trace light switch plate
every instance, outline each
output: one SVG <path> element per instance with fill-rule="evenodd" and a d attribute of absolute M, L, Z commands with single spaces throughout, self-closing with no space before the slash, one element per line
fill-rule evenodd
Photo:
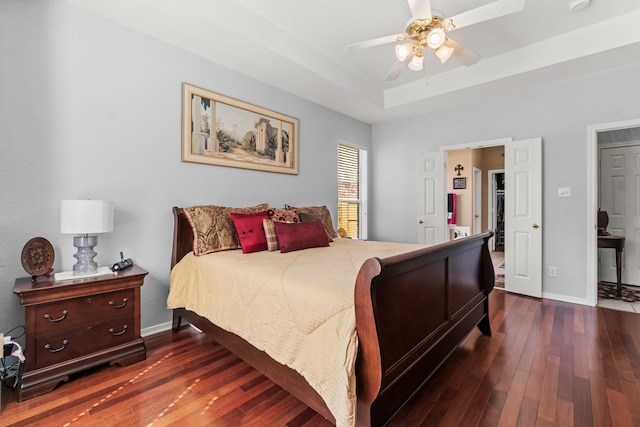
<path fill-rule="evenodd" d="M 571 187 L 558 187 L 557 193 L 558 191 L 558 197 L 571 197 Z"/>

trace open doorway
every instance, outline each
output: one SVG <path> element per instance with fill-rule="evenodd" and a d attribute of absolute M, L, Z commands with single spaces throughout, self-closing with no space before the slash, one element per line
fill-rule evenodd
<path fill-rule="evenodd" d="M 598 295 L 597 304 L 603 307 L 632 312 L 640 312 L 640 245 L 638 241 L 640 214 L 637 209 L 640 204 L 637 185 L 640 180 L 640 127 L 629 127 L 625 128 L 604 130 L 597 134 L 597 147 L 599 168 L 597 185 L 598 189 L 597 203 L 598 207 Z"/>
<path fill-rule="evenodd" d="M 439 151 L 426 152 L 420 153 L 417 159 L 417 243 L 429 245 L 450 240 L 452 223 L 447 224 L 447 192 L 452 191 L 454 183 L 468 186 L 469 174 L 467 167 L 448 158 L 448 153 L 458 150 L 495 147 L 504 150 L 504 155 L 483 157 L 500 160 L 500 166 L 491 166 L 486 169 L 505 168 L 505 290 L 538 298 L 542 297 L 542 231 L 541 227 L 542 215 L 542 138 L 535 137 L 514 141 L 510 138 L 443 148 Z M 467 176 L 457 176 L 457 171 L 466 170 Z M 461 204 L 470 198 L 463 195 L 460 199 Z M 450 177 L 456 172 L 455 182 Z M 482 194 L 486 194 L 485 187 Z"/>
<path fill-rule="evenodd" d="M 490 230 L 496 234 L 489 242 L 494 270 L 496 274 L 496 286 L 504 288 L 505 280 L 505 238 L 504 194 L 505 186 L 504 159 L 504 144 L 489 147 L 469 148 L 447 151 L 446 155 L 447 173 L 447 200 L 449 208 L 449 240 Z"/>

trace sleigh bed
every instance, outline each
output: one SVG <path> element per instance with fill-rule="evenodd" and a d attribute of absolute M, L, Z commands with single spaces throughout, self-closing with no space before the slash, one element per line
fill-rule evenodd
<path fill-rule="evenodd" d="M 308 249 L 287 254 L 276 252 L 243 255 L 239 250 L 217 253 L 195 257 L 192 252 L 194 240 L 193 229 L 181 207 L 174 210 L 174 235 L 171 265 L 172 279 L 168 306 L 173 309 L 173 329 L 178 332 L 183 320 L 191 323 L 330 421 L 339 425 L 377 426 L 386 424 L 403 405 L 414 395 L 476 325 L 484 335 L 491 335 L 489 319 L 488 296 L 494 286 L 494 274 L 487 243 L 492 234 L 489 232 L 429 247 L 411 245 L 371 243 L 373 248 L 383 254 L 390 253 L 386 248 L 395 248 L 396 254 L 359 259 L 368 243 L 337 238 L 327 247 Z M 219 274 L 217 282 L 234 282 L 253 265 L 272 265 L 286 263 L 278 276 L 297 277 L 298 284 L 280 284 L 276 287 L 288 298 L 295 294 L 304 294 L 304 308 L 288 307 L 293 323 L 307 334 L 317 333 L 315 325 L 304 330 L 308 320 L 298 320 L 296 312 L 322 312 L 328 310 L 323 298 L 315 294 L 324 281 L 331 290 L 334 283 L 322 277 L 334 277 L 335 270 L 349 270 L 349 258 L 354 262 L 353 283 L 347 290 L 354 297 L 348 310 L 338 309 L 326 316 L 335 322 L 336 313 L 355 322 L 353 343 L 346 343 L 347 348 L 353 347 L 353 362 L 343 355 L 347 379 L 346 406 L 352 405 L 352 415 L 336 408 L 336 402 L 321 397 L 319 385 L 325 382 L 316 379 L 306 366 L 276 361 L 280 353 L 271 351 L 270 344 L 251 344 L 240 336 L 246 331 L 249 336 L 278 320 L 261 318 L 255 327 L 244 325 L 237 334 L 222 321 L 223 327 L 209 320 L 201 307 L 197 309 L 184 304 L 173 293 L 193 294 L 200 301 L 210 298 L 217 302 L 215 295 L 199 296 L 187 279 L 176 278 L 178 270 L 185 270 L 200 280 L 209 267 L 201 267 L 197 262 L 209 260 L 217 265 L 226 257 L 238 269 Z M 305 271 L 296 272 L 296 262 L 315 262 L 326 267 L 306 280 L 299 280 Z M 238 283 L 234 292 L 239 294 L 240 304 L 257 298 L 249 286 Z M 321 350 L 304 347 L 305 340 L 301 352 L 312 358 L 329 359 L 336 354 L 321 355 Z M 256 283 L 256 294 L 263 286 L 261 277 L 253 276 Z M 265 297 L 273 305 L 273 294 Z M 294 299 L 287 299 L 282 305 L 291 304 Z M 333 325 L 334 330 L 343 330 L 342 326 Z M 280 311 L 274 304 L 273 314 Z"/>

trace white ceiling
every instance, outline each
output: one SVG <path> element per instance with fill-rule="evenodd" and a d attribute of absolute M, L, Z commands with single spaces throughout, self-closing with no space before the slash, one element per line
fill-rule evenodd
<path fill-rule="evenodd" d="M 450 61 L 443 65 L 432 54 L 425 62 L 429 74 L 405 70 L 395 82 L 385 82 L 384 78 L 395 61 L 394 44 L 348 52 L 343 51 L 344 45 L 402 32 L 411 16 L 406 0 L 76 0 L 65 0 L 76 6 L 342 113 L 370 123 L 434 111 L 517 89 L 555 82 L 634 64 L 640 64 L 640 0 L 591 0 L 591 5 L 578 13 L 569 11 L 569 0 L 527 0 L 524 9 L 520 12 L 456 30 L 449 36 L 482 56 L 480 61 L 469 68 Z M 439 10 L 447 17 L 491 2 L 491 0 L 431 0 L 432 8 Z"/>

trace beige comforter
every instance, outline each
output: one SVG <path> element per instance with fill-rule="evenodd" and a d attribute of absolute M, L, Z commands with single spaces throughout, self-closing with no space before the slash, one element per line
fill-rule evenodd
<path fill-rule="evenodd" d="M 278 252 L 263 252 L 244 254 L 239 250 L 225 251 L 198 257 L 188 254 L 172 269 L 168 302 L 168 308 L 185 308 L 205 317 L 222 328 L 238 335 L 279 362 L 298 371 L 325 401 L 329 409 L 335 417 L 337 426 L 352 426 L 355 421 L 356 396 L 354 368 L 357 352 L 354 305 L 354 288 L 356 276 L 363 262 L 374 255 L 381 258 L 415 249 L 419 245 L 336 239 L 329 247 L 309 249 L 282 254 Z"/>

